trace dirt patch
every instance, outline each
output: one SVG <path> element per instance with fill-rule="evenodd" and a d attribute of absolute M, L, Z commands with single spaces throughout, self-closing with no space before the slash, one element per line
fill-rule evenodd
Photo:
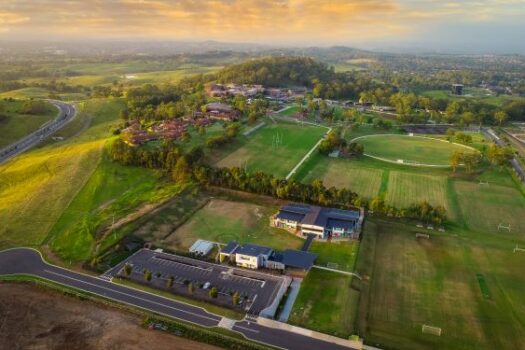
<path fill-rule="evenodd" d="M 199 343 L 162 332 L 148 330 L 140 326 L 141 317 L 90 301 L 84 301 L 63 295 L 57 292 L 29 284 L 0 283 L 0 344 L 2 349 L 48 349 L 89 350 L 93 349 L 104 350 L 114 349 L 199 350 L 217 350 L 217 347 Z"/>

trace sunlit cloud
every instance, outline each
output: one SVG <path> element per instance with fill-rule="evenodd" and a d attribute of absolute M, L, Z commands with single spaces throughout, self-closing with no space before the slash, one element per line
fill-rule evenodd
<path fill-rule="evenodd" d="M 525 0 L 477 0 L 453 1 L 431 0 L 246 0 L 69 0 L 1 0 L 0 5 L 0 31 L 10 31 L 0 36 L 10 35 L 19 38 L 34 38 L 37 32 L 39 37 L 62 38 L 145 38 L 187 40 L 210 40 L 279 43 L 325 43 L 330 44 L 417 36 L 424 32 L 427 24 L 463 22 L 506 23 L 510 21 L 522 22 L 518 18 L 525 15 Z"/>

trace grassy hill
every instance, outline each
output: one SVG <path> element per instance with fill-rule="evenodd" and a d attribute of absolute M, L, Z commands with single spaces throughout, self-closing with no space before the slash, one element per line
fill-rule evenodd
<path fill-rule="evenodd" d="M 36 130 L 45 123 L 55 118 L 58 112 L 57 108 L 46 102 L 47 107 L 45 113 L 36 115 L 27 114 L 22 111 L 23 100 L 9 100 L 5 99 L 0 101 L 0 133 L 2 136 L 0 139 L 0 148 L 1 148 L 14 142 Z"/>

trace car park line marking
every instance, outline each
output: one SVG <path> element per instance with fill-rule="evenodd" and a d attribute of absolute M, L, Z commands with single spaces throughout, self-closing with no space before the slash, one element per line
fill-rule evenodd
<path fill-rule="evenodd" d="M 178 311 L 184 313 L 190 314 L 197 317 L 214 321 L 218 321 L 214 318 L 201 315 L 188 311 L 164 304 L 136 296 L 109 288 L 105 287 L 75 278 L 62 274 L 49 270 L 45 269 L 44 272 L 63 277 L 72 280 L 89 285 L 105 290 L 130 297 L 139 300 L 152 304 L 167 308 Z"/>

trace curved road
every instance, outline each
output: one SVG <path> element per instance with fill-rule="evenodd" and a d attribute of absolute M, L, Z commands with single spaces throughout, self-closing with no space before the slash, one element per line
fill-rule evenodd
<path fill-rule="evenodd" d="M 74 106 L 60 101 L 50 100 L 52 101 L 48 101 L 58 108 L 59 112 L 57 117 L 52 122 L 44 124 L 41 128 L 28 135 L 12 144 L 0 149 L 0 164 L 13 157 L 29 149 L 67 124 L 76 114 L 76 110 Z"/>
<path fill-rule="evenodd" d="M 6 250 L 0 252 L 0 275 L 26 274 L 46 279 L 59 284 L 74 288 L 128 305 L 161 315 L 189 322 L 205 327 L 217 327 L 222 317 L 208 312 L 204 309 L 136 289 L 113 283 L 105 279 L 76 272 L 50 264 L 44 261 L 38 251 L 27 248 L 15 248 Z M 266 343 L 273 346 L 286 349 L 315 350 L 346 350 L 350 348 L 327 341 L 288 331 L 265 326 L 254 322 L 245 320 L 234 323 L 233 330 L 243 334 L 247 339 Z"/>

